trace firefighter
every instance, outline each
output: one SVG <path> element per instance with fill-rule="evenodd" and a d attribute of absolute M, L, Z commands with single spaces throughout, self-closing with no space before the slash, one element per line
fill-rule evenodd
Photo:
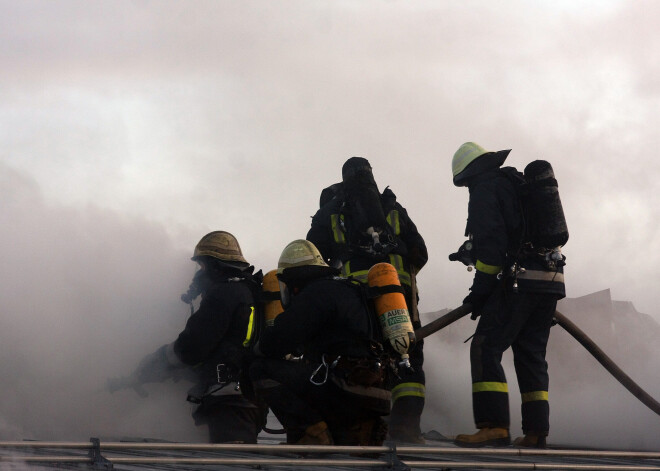
<path fill-rule="evenodd" d="M 469 142 L 462 145 L 454 155 L 452 163 L 453 181 L 456 186 L 469 188 L 468 217 L 466 231 L 472 246 L 471 255 L 476 270 L 470 291 L 464 302 L 473 305 L 472 319 L 479 319 L 470 347 L 473 411 L 477 432 L 473 434 L 460 434 L 455 439 L 455 444 L 466 447 L 503 446 L 510 444 L 508 388 L 501 362 L 503 352 L 511 346 L 521 395 L 522 427 L 524 436 L 517 439 L 514 445 L 529 447 L 544 447 L 549 430 L 548 375 L 545 353 L 557 300 L 565 296 L 562 264 L 546 261 L 538 249 L 525 242 L 524 220 L 515 179 L 523 176 L 511 167 L 500 168 L 511 150 L 489 152 L 475 143 Z"/>
<path fill-rule="evenodd" d="M 323 205 L 314 216 L 306 238 L 316 245 L 326 261 L 332 266 L 340 268 L 342 275 L 366 283 L 369 268 L 378 262 L 388 262 L 396 268 L 402 285 L 414 328 L 421 326 L 417 309 L 418 296 L 415 275 L 428 261 L 428 253 L 424 240 L 406 211 L 396 200 L 396 196 L 389 187 L 380 193 L 368 160 L 361 157 L 351 157 L 342 166 L 342 181 L 323 190 L 321 201 Z M 397 441 L 417 443 L 424 443 L 419 425 L 425 401 L 425 376 L 423 368 L 423 341 L 419 341 L 410 354 L 412 369 L 402 370 L 391 386 L 393 403 L 389 424 L 390 438 Z"/>
<path fill-rule="evenodd" d="M 260 272 L 253 274 L 254 267 L 247 262 L 235 237 L 226 231 L 214 231 L 204 236 L 195 247 L 192 260 L 198 263 L 199 267 L 189 291 L 181 297 L 185 302 L 191 302 L 201 294 L 201 301 L 198 309 L 189 318 L 184 329 L 175 341 L 160 348 L 143 359 L 133 376 L 140 383 L 166 380 L 178 368 L 194 366 L 198 383 L 189 391 L 188 401 L 198 405 L 192 415 L 197 425 L 208 424 L 210 443 L 256 443 L 258 434 L 264 425 L 267 412 L 265 406 L 249 399 L 242 394 L 239 377 L 251 354 L 251 349 L 246 347 L 254 333 L 255 291 L 260 289 Z"/>
<path fill-rule="evenodd" d="M 278 263 L 278 274 L 283 312 L 277 316 L 272 327 L 265 329 L 255 349 L 258 355 L 250 367 L 250 375 L 257 395 L 263 399 L 287 431 L 287 443 L 322 445 L 381 445 L 386 435 L 386 425 L 381 416 L 389 414 L 391 395 L 385 387 L 385 364 L 382 344 L 376 341 L 378 324 L 372 317 L 362 296 L 362 287 L 337 277 L 338 270 L 327 265 L 314 245 L 307 240 L 296 240 L 285 246 Z"/>

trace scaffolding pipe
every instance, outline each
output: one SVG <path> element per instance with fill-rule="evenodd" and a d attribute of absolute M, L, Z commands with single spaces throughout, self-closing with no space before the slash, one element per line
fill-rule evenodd
<path fill-rule="evenodd" d="M 91 458 L 87 456 L 50 456 L 46 455 L 40 456 L 8 456 L 0 455 L 0 463 L 8 462 L 13 463 L 80 463 L 91 464 L 92 462 Z"/>
<path fill-rule="evenodd" d="M 113 464 L 155 464 L 159 465 L 172 464 L 180 465 L 183 464 L 194 465 L 223 465 L 232 466 L 237 465 L 260 466 L 302 466 L 306 467 L 313 466 L 354 467 L 382 467 L 388 465 L 389 461 L 380 460 L 338 459 L 279 458 L 216 458 L 160 457 L 155 458 L 143 457 L 106 457 L 107 461 Z"/>
<path fill-rule="evenodd" d="M 660 460 L 660 451 L 577 450 L 571 449 L 500 448 L 474 448 L 423 446 L 370 446 L 342 446 L 296 445 L 244 444 L 173 443 L 121 442 L 99 442 L 99 449 L 106 451 L 174 451 L 240 452 L 275 453 L 330 453 L 358 455 L 363 454 L 383 454 L 395 452 L 400 455 L 413 454 L 471 455 L 478 456 L 537 457 L 562 457 L 621 459 L 643 459 Z M 43 448 L 88 450 L 94 446 L 91 442 L 47 442 L 25 441 L 0 441 L 0 448 L 23 449 L 39 449 Z"/>
<path fill-rule="evenodd" d="M 601 465 L 579 464 L 551 463 L 543 463 L 479 462 L 427 461 L 402 461 L 408 466 L 412 468 L 424 468 L 445 469 L 464 468 L 475 469 L 536 470 L 568 470 L 591 471 L 655 471 L 660 470 L 660 467 L 656 466 L 618 465 Z"/>
<path fill-rule="evenodd" d="M 321 466 L 364 468 L 389 466 L 391 461 L 368 459 L 361 460 L 353 459 L 319 459 L 297 458 L 270 458 L 264 459 L 242 458 L 209 458 L 177 457 L 107 457 L 107 461 L 112 464 L 157 465 L 218 465 L 237 466 L 241 465 L 256 466 L 302 466 L 306 467 Z M 608 471 L 660 471 L 660 466 L 603 464 L 555 463 L 525 463 L 482 461 L 423 461 L 401 460 L 405 465 L 411 468 L 431 468 L 452 469 L 456 468 L 487 469 L 577 470 Z M 12 457 L 0 456 L 0 462 L 27 463 L 81 463 L 92 464 L 90 457 L 54 456 L 34 456 Z"/>

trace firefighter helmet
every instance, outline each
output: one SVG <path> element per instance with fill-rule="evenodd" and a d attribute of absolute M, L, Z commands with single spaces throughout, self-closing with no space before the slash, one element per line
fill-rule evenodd
<path fill-rule="evenodd" d="M 284 249 L 278 261 L 277 277 L 279 283 L 281 304 L 286 309 L 290 304 L 293 296 L 298 293 L 307 280 L 329 275 L 337 274 L 338 270 L 327 265 L 319 251 L 313 243 L 306 240 L 298 239 L 288 244 Z"/>
<path fill-rule="evenodd" d="M 351 157 L 343 164 L 342 169 L 342 174 L 343 182 L 351 178 L 355 178 L 357 175 L 364 174 L 370 175 L 373 180 L 372 172 L 372 168 L 367 159 L 360 157 Z"/>
<path fill-rule="evenodd" d="M 453 181 L 455 185 L 460 186 L 464 183 L 465 179 L 491 167 L 496 168 L 502 165 L 508 156 L 510 149 L 493 152 L 487 150 L 475 142 L 466 142 L 460 146 L 453 156 L 452 163 L 452 167 Z M 484 156 L 488 157 L 488 162 L 485 162 L 484 166 L 471 164 Z"/>
<path fill-rule="evenodd" d="M 286 270 L 306 266 L 329 267 L 316 247 L 312 242 L 306 240 L 298 239 L 288 244 L 282 252 L 278 262 L 278 274 L 282 274 Z"/>
<path fill-rule="evenodd" d="M 204 256 L 209 256 L 225 262 L 238 262 L 248 264 L 242 253 L 241 249 L 237 240 L 232 234 L 224 231 L 215 231 L 206 235 L 199 241 L 194 250 L 194 254 L 191 260 L 195 260 L 199 257 Z"/>

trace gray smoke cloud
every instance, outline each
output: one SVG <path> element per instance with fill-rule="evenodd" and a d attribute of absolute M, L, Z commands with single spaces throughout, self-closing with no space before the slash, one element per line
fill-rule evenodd
<path fill-rule="evenodd" d="M 390 185 L 425 237 L 431 258 L 418 277 L 422 313 L 461 303 L 472 280 L 463 267 L 446 259 L 463 241 L 468 194 L 451 185 L 450 158 L 463 141 L 475 140 L 490 150 L 513 148 L 506 164 L 522 168 L 532 159 L 548 159 L 554 167 L 571 236 L 565 250 L 568 297 L 576 298 L 609 289 L 612 300 L 633 301 L 635 308 L 658 321 L 655 267 L 660 266 L 658 190 L 658 60 L 660 4 L 652 1 L 582 0 L 547 2 L 469 0 L 465 2 L 405 1 L 321 2 L 297 1 L 158 1 L 0 0 L 0 257 L 1 350 L 3 354 L 0 429 L 3 437 L 85 438 L 94 434 L 153 436 L 184 440 L 205 436 L 190 420 L 184 382 L 153 385 L 146 401 L 131 391 L 103 394 L 104 378 L 128 373 L 143 355 L 174 339 L 189 313 L 178 297 L 187 287 L 195 267 L 188 259 L 195 243 L 208 231 L 222 229 L 236 234 L 249 261 L 265 271 L 274 268 L 284 245 L 306 235 L 321 189 L 340 180 L 343 161 L 356 154 L 368 158 L 380 188 Z M 550 348 L 553 441 L 618 446 L 617 430 L 631 440 L 630 446 L 657 446 L 657 418 L 639 407 L 606 376 L 592 376 L 601 366 L 585 364 L 583 380 L 559 368 L 589 359 L 579 348 L 571 359 L 551 357 L 562 334 L 555 326 Z M 425 425 L 450 435 L 471 429 L 468 346 L 459 342 L 471 335 L 472 325 L 466 320 L 428 340 L 427 367 L 431 380 Z M 652 393 L 658 354 L 639 351 L 653 340 L 622 333 L 620 321 L 612 356 Z"/>
<path fill-rule="evenodd" d="M 189 384 L 185 380 L 146 385 L 149 397 L 141 398 L 131 389 L 110 393 L 105 389 L 106 379 L 129 374 L 143 356 L 176 338 L 190 311 L 178 298 L 187 287 L 194 270 L 189 251 L 176 249 L 162 225 L 96 208 L 73 209 L 46 203 L 35 181 L 8 166 L 0 165 L 0 196 L 4 202 L 0 215 L 0 244 L 3 262 L 0 273 L 0 309 L 3 314 L 0 343 L 3 402 L 0 406 L 0 439 L 86 440 L 94 435 L 108 439 L 153 438 L 182 441 L 207 441 L 205 428 L 195 428 L 185 396 Z M 660 427 L 657 416 L 636 400 L 558 326 L 553 327 L 548 356 L 551 378 L 552 443 L 574 446 L 593 446 L 632 449 L 657 449 Z M 609 290 L 578 299 L 562 301 L 559 306 L 634 379 L 653 396 L 658 391 L 657 364 L 660 351 L 656 341 L 660 326 L 649 316 L 636 312 L 632 304 L 612 302 Z M 423 430 L 436 430 L 449 437 L 472 429 L 469 365 L 469 345 L 462 342 L 471 335 L 475 324 L 465 319 L 426 339 L 427 403 L 423 419 Z M 512 433 L 519 432 L 519 399 L 509 352 L 504 359 L 511 390 Z M 423 314 L 425 324 L 442 313 Z"/>
<path fill-rule="evenodd" d="M 0 389 L 3 398 L 0 416 L 0 437 L 6 440 L 25 438 L 69 440 L 86 439 L 97 434 L 119 436 L 161 435 L 172 438 L 184 439 L 198 436 L 191 430 L 183 385 L 156 389 L 148 400 L 142 400 L 132 391 L 121 391 L 112 395 L 104 391 L 106 378 L 129 374 L 143 355 L 172 340 L 183 326 L 189 311 L 178 297 L 187 287 L 195 268 L 188 253 L 175 249 L 162 226 L 137 218 L 121 216 L 111 211 L 92 207 L 74 209 L 47 205 L 34 181 L 5 165 L 0 165 L 0 191 L 3 204 L 0 214 L 0 242 L 3 262 L 0 268 L 0 309 L 3 318 L 0 339 L 2 385 Z"/>

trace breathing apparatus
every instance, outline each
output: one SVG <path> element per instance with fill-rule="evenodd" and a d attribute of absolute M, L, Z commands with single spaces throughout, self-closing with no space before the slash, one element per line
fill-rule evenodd
<path fill-rule="evenodd" d="M 449 255 L 449 261 L 459 261 L 467 266 L 467 271 L 471 271 L 475 268 L 476 261 L 473 253 L 474 245 L 471 234 L 468 239 L 463 243 L 456 252 Z"/>
<path fill-rule="evenodd" d="M 275 318 L 284 310 L 281 301 L 280 286 L 277 277 L 277 270 L 272 270 L 265 274 L 264 276 L 262 284 L 262 298 L 264 302 L 264 316 L 266 328 L 271 327 L 274 325 Z"/>
<path fill-rule="evenodd" d="M 187 291 L 181 295 L 180 299 L 183 302 L 190 305 L 191 315 L 194 313 L 194 308 L 193 301 L 201 294 L 202 290 L 200 283 L 200 278 L 203 274 L 203 270 L 201 268 L 196 271 L 190 284 Z"/>
<path fill-rule="evenodd" d="M 368 283 L 371 292 L 375 294 L 373 301 L 380 324 L 382 333 L 385 340 L 400 357 L 399 366 L 410 369 L 409 353 L 415 341 L 415 336 L 402 288 L 396 269 L 393 265 L 384 262 L 373 265 L 368 273 Z"/>
<path fill-rule="evenodd" d="M 367 159 L 360 157 L 351 157 L 344 164 L 342 168 L 342 187 L 345 199 L 341 212 L 350 217 L 350 230 L 354 232 L 348 236 L 349 242 L 357 245 L 362 252 L 376 256 L 386 254 L 397 246 L 395 239 L 390 233 L 388 224 L 382 207 L 381 196 L 373 176 L 372 169 Z M 347 232 L 342 220 L 342 228 Z"/>

